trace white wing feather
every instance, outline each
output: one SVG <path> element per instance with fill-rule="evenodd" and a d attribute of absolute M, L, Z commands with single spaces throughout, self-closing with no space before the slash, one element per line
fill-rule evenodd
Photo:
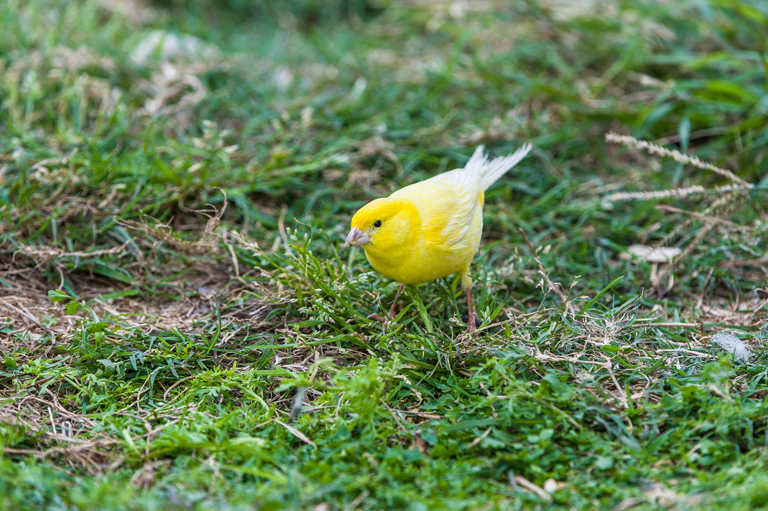
<path fill-rule="evenodd" d="M 464 170 L 469 173 L 479 174 L 481 190 L 485 191 L 495 182 L 524 158 L 528 154 L 531 149 L 531 144 L 526 144 L 512 154 L 502 157 L 498 157 L 490 161 L 484 153 L 484 146 L 478 146 L 473 155 L 467 163 Z"/>
<path fill-rule="evenodd" d="M 514 152 L 504 157 L 497 157 L 489 162 L 485 154 L 483 145 L 478 146 L 463 169 L 456 169 L 434 177 L 435 181 L 453 185 L 454 189 L 458 189 L 462 200 L 457 203 L 462 205 L 453 212 L 452 219 L 444 230 L 445 234 L 449 234 L 454 244 L 464 239 L 475 215 L 480 215 L 480 225 L 482 225 L 482 206 L 479 201 L 479 192 L 484 192 L 495 182 L 524 158 L 532 148 L 531 144 L 526 144 Z"/>

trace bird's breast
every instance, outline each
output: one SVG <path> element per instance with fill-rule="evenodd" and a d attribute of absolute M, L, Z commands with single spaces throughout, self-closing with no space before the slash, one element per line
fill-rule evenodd
<path fill-rule="evenodd" d="M 446 247 L 426 241 L 422 238 L 415 244 L 393 251 L 378 251 L 373 247 L 364 247 L 367 259 L 376 271 L 387 277 L 400 283 L 415 285 L 424 283 L 462 271 L 469 266 L 477 250 L 479 235 L 476 243 L 465 243 L 452 247 Z"/>

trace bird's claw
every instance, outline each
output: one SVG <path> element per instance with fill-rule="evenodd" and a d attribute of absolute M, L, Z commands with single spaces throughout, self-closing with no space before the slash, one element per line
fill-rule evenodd
<path fill-rule="evenodd" d="M 389 323 L 393 322 L 394 318 L 389 315 L 385 318 L 376 313 L 373 313 L 369 315 L 368 314 L 367 319 L 372 319 L 378 321 L 382 323 L 382 333 L 386 333 L 386 328 Z"/>

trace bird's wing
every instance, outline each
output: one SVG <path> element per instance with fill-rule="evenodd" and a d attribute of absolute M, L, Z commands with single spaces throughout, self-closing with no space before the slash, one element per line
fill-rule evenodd
<path fill-rule="evenodd" d="M 462 169 L 456 169 L 404 188 L 391 195 L 392 199 L 406 199 L 415 204 L 420 214 L 423 234 L 427 241 L 449 248 L 466 243 L 465 235 L 471 227 L 477 214 L 481 214 L 482 204 L 482 193 L 480 189 L 480 176 L 476 173 L 470 173 Z"/>
<path fill-rule="evenodd" d="M 480 184 L 481 190 L 485 191 L 495 182 L 524 158 L 532 148 L 531 144 L 525 144 L 512 154 L 502 157 L 497 157 L 490 161 L 484 153 L 484 146 L 481 145 L 477 147 L 473 155 L 467 163 L 464 171 L 470 173 L 480 175 Z"/>
<path fill-rule="evenodd" d="M 529 143 L 510 155 L 490 160 L 485 155 L 483 146 L 477 147 L 473 155 L 464 167 L 440 174 L 429 179 L 403 188 L 389 196 L 394 199 L 405 199 L 411 201 L 418 209 L 421 219 L 422 232 L 426 240 L 449 250 L 463 249 L 466 245 L 479 242 L 479 233 L 482 229 L 482 210 L 485 190 L 505 173 L 519 162 L 532 149 Z M 474 236 L 466 236 L 472 228 Z"/>

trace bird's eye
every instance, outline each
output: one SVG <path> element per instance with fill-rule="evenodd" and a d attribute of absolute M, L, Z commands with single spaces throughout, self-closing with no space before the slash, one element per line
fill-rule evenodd
<path fill-rule="evenodd" d="M 373 223 L 374 227 L 378 228 L 382 226 L 382 221 L 380 220 L 378 220 Z"/>

